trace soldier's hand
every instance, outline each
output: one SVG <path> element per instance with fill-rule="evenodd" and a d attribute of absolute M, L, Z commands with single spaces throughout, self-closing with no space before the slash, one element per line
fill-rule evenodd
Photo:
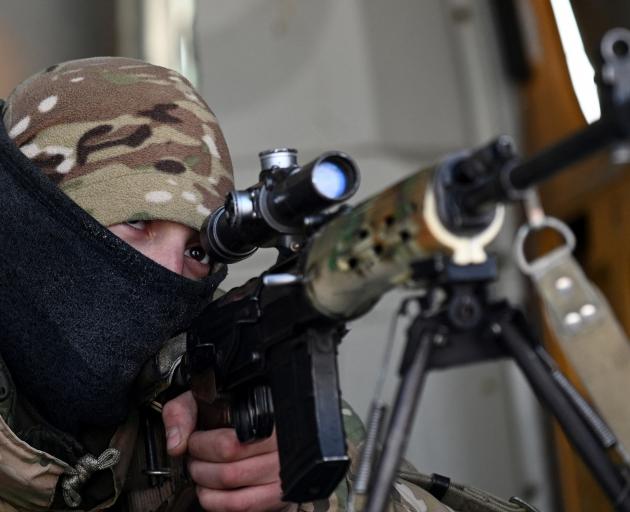
<path fill-rule="evenodd" d="M 254 512 L 272 511 L 291 508 L 291 505 L 281 501 L 281 491 L 279 473 L 279 461 L 275 434 L 268 439 L 249 444 L 240 444 L 233 429 L 219 429 L 207 431 L 196 431 L 197 407 L 191 392 L 187 392 L 166 403 L 163 409 L 163 416 L 167 437 L 167 451 L 172 456 L 188 455 L 188 470 L 196 485 L 197 495 L 201 505 L 205 510 L 233 512 L 249 511 Z"/>

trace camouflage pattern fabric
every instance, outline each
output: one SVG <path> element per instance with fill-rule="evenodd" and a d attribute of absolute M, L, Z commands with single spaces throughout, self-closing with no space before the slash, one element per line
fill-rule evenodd
<path fill-rule="evenodd" d="M 48 68 L 21 83 L 7 99 L 3 120 L 9 134 L 23 153 L 80 206 L 105 226 L 132 220 L 162 219 L 179 222 L 198 230 L 208 213 L 223 203 L 225 196 L 233 187 L 231 159 L 216 117 L 186 79 L 175 71 L 133 59 L 113 57 L 100 57 L 65 62 Z"/>
<path fill-rule="evenodd" d="M 361 420 L 348 403 L 344 401 L 342 405 L 342 411 L 348 447 L 348 454 L 352 461 L 351 466 L 346 476 L 330 498 L 311 503 L 303 504 L 297 509 L 301 512 L 346 512 L 348 499 L 358 464 L 361 447 L 366 435 L 365 428 Z M 421 487 L 399 476 L 395 482 L 390 497 L 388 512 L 453 512 L 453 510 L 442 503 Z M 408 462 L 404 462 L 401 472 L 406 472 L 415 475 L 416 471 Z"/>

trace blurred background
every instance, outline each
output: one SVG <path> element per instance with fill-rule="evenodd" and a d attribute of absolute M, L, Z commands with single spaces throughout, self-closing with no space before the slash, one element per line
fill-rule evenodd
<path fill-rule="evenodd" d="M 531 153 L 599 117 L 599 105 L 592 78 L 600 35 L 613 26 L 630 26 L 630 4 L 625 0 L 366 0 L 258 0 L 223 2 L 216 0 L 55 0 L 0 1 L 0 57 L 5 64 L 0 77 L 0 93 L 5 97 L 18 82 L 55 62 L 98 55 L 125 55 L 178 69 L 196 85 L 220 120 L 233 157 L 238 188 L 255 183 L 259 170 L 258 151 L 276 147 L 297 147 L 303 164 L 327 149 L 349 152 L 362 170 L 362 186 L 357 201 L 450 152 L 475 146 L 503 132 L 512 135 L 523 153 Z M 540 410 L 526 383 L 511 362 L 485 364 L 430 374 L 408 450 L 408 459 L 424 472 L 437 472 L 506 497 L 517 495 L 545 511 L 587 511 L 612 510 L 552 422 Z M 578 257 L 592 279 L 603 289 L 625 327 L 630 329 L 630 173 L 621 173 L 627 166 L 628 148 L 618 147 L 611 153 L 590 158 L 544 186 L 541 191 L 546 210 L 568 222 L 578 235 Z M 393 293 L 385 297 L 371 314 L 354 323 L 339 352 L 343 394 L 363 418 L 367 413 L 390 321 L 403 293 Z M 543 327 L 525 281 L 512 264 L 511 242 L 522 214 L 515 209 L 497 245 L 502 272 L 497 292 L 526 307 L 535 326 Z M 275 255 L 262 253 L 232 268 L 228 286 L 239 284 L 271 264 Z M 545 340 L 565 371 L 571 372 L 549 335 Z"/>

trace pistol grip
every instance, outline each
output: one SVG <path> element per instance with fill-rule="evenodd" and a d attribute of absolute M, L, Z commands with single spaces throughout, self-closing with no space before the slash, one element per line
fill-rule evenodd
<path fill-rule="evenodd" d="M 197 425 L 199 429 L 206 430 L 228 427 L 232 426 L 231 410 L 229 402 L 218 395 L 216 387 L 216 383 L 214 371 L 208 369 L 193 376 L 191 383 L 191 387 L 193 395 L 197 404 Z"/>

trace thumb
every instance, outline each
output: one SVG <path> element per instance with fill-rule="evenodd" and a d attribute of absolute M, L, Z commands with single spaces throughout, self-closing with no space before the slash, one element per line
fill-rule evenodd
<path fill-rule="evenodd" d="M 163 406 L 162 415 L 166 433 L 167 449 L 168 454 L 172 456 L 178 456 L 182 455 L 187 451 L 188 439 L 196 427 L 197 417 L 197 404 L 190 390 L 169 401 Z"/>

